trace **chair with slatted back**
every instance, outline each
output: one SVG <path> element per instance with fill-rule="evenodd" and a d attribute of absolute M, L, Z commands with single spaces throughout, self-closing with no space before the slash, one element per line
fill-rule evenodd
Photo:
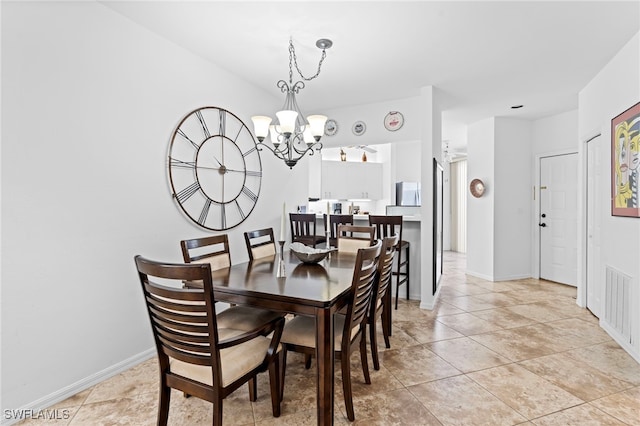
<path fill-rule="evenodd" d="M 316 215 L 312 213 L 289 213 L 290 221 L 292 242 L 299 242 L 308 246 L 314 247 L 318 244 L 326 242 L 326 237 L 321 235 L 316 235 Z M 324 225 L 321 232 L 324 232 L 325 227 Z"/>
<path fill-rule="evenodd" d="M 390 304 L 384 302 L 389 295 L 389 288 L 391 281 L 393 263 L 396 252 L 396 246 L 399 239 L 398 234 L 390 237 L 385 237 L 382 242 L 382 246 L 378 264 L 378 269 L 374 286 L 367 322 L 369 326 L 370 342 L 373 362 L 375 371 L 380 369 L 377 345 L 377 336 L 376 329 L 377 319 L 381 317 L 383 334 L 386 348 L 390 348 L 389 331 L 392 328 L 386 322 L 390 320 L 390 316 L 384 315 L 384 310 L 390 308 Z"/>
<path fill-rule="evenodd" d="M 357 252 L 359 248 L 364 248 L 373 245 L 375 231 L 374 227 L 370 226 L 342 225 L 338 225 L 337 238 L 337 247 L 339 252 Z"/>
<path fill-rule="evenodd" d="M 350 362 L 350 355 L 355 349 L 359 348 L 365 383 L 370 384 L 367 356 L 365 327 L 378 264 L 378 259 L 381 248 L 381 242 L 377 241 L 376 245 L 358 250 L 352 280 L 350 301 L 345 315 L 338 314 L 334 316 L 334 338 L 336 354 L 341 359 L 343 390 L 348 417 L 352 422 L 355 418 L 352 397 Z M 282 379 L 281 385 L 284 393 L 284 382 L 287 351 L 299 352 L 311 356 L 315 356 L 316 329 L 314 317 L 306 316 L 297 316 L 286 323 L 281 342 L 284 348 L 283 358 Z"/>
<path fill-rule="evenodd" d="M 341 214 L 331 214 L 329 217 L 329 221 L 330 237 L 329 239 L 331 247 L 337 247 L 337 229 L 338 225 L 344 224 L 351 225 L 353 224 L 353 215 Z M 327 224 L 327 216 L 325 213 L 324 218 L 324 223 Z"/>
<path fill-rule="evenodd" d="M 276 254 L 276 248 L 274 236 L 272 227 L 264 229 L 246 232 L 244 234 L 245 241 L 250 261 L 274 255 Z"/>
<path fill-rule="evenodd" d="M 240 330 L 221 326 L 217 320 L 210 264 L 172 264 L 152 261 L 136 255 L 135 261 L 153 333 L 158 356 L 160 372 L 160 387 L 157 425 L 167 425 L 172 388 L 211 402 L 214 410 L 213 425 L 222 425 L 224 399 L 245 383 L 256 380 L 256 375 L 264 371 L 269 371 L 273 416 L 280 416 L 282 347 L 279 343 L 285 320 L 280 317 L 253 330 Z M 181 281 L 198 281 L 202 283 L 202 288 L 180 288 Z M 176 281 L 177 285 L 171 286 L 171 281 Z"/>
<path fill-rule="evenodd" d="M 402 229 L 403 219 L 401 215 L 394 216 L 380 215 L 369 215 L 369 224 L 376 228 L 376 238 L 381 239 L 388 236 L 398 235 L 399 239 L 397 247 L 397 257 L 396 268 L 392 273 L 396 278 L 396 292 L 395 309 L 398 309 L 399 288 L 401 284 L 406 284 L 406 299 L 409 300 L 409 283 L 410 261 L 409 253 L 410 245 L 408 241 L 402 240 Z"/>
<path fill-rule="evenodd" d="M 228 238 L 226 234 L 211 236 L 180 241 L 184 263 L 209 264 L 212 271 L 229 267 L 231 264 Z M 232 306 L 218 314 L 217 319 L 219 326 L 226 328 L 240 329 L 246 331 L 255 329 L 278 318 L 284 317 L 284 313 L 246 306 Z M 255 402 L 257 384 L 250 381 L 250 399 Z M 197 281 L 189 281 L 184 283 L 187 288 L 201 288 L 202 283 Z"/>

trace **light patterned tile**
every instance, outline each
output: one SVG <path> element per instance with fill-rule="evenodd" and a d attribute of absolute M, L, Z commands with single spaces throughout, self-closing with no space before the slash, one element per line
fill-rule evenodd
<path fill-rule="evenodd" d="M 375 394 L 363 397 L 354 397 L 354 401 L 355 424 L 370 425 L 370 424 L 383 425 L 423 425 L 428 426 L 441 424 L 425 406 L 419 402 L 409 390 L 403 388 L 385 393 Z M 342 406 L 343 415 L 346 420 L 346 410 Z"/>
<path fill-rule="evenodd" d="M 436 342 L 425 345 L 432 351 L 459 370 L 465 373 L 503 365 L 511 362 L 510 360 L 501 356 L 473 340 L 467 337 L 456 339 Z"/>
<path fill-rule="evenodd" d="M 510 364 L 502 366 L 467 374 L 470 378 L 529 420 L 567 408 L 583 403 L 584 401 L 567 392 L 559 387 L 552 384 L 535 374 L 516 364 Z"/>
<path fill-rule="evenodd" d="M 461 372 L 443 360 L 424 346 L 415 346 L 413 347 L 387 351 L 381 354 L 381 361 L 384 365 L 404 386 L 408 386 L 421 383 L 461 374 Z"/>
<path fill-rule="evenodd" d="M 525 361 L 520 363 L 521 366 L 576 396 L 584 401 L 590 401 L 630 388 L 631 384 L 627 382 L 616 379 L 603 373 L 598 370 L 572 358 L 564 353 L 561 353 Z"/>
<path fill-rule="evenodd" d="M 540 426 L 614 426 L 623 425 L 625 424 L 612 417 L 600 410 L 589 404 L 585 404 L 573 407 L 533 420 L 533 424 Z"/>
<path fill-rule="evenodd" d="M 593 401 L 591 404 L 599 409 L 616 418 L 630 425 L 635 425 L 640 424 L 640 387 L 636 387 L 631 389 Z"/>
<path fill-rule="evenodd" d="M 480 319 L 470 313 L 462 313 L 464 314 L 449 315 L 440 317 L 436 320 L 466 336 L 484 333 L 501 329 L 496 325 L 491 323 L 491 322 Z"/>
<path fill-rule="evenodd" d="M 464 336 L 462 334 L 450 327 L 437 320 L 433 320 L 428 322 L 410 322 L 406 321 L 398 323 L 397 327 L 404 331 L 408 335 L 412 337 L 417 343 L 425 343 L 455 338 Z M 378 338 L 378 342 L 383 342 L 381 346 L 384 346 L 384 342 L 380 331 L 380 337 Z"/>
<path fill-rule="evenodd" d="M 567 352 L 567 355 L 575 359 L 583 362 L 616 379 L 626 381 L 636 386 L 640 386 L 640 364 L 636 361 L 617 344 L 613 340 L 605 343 L 572 350 Z"/>
<path fill-rule="evenodd" d="M 441 422 L 446 425 L 485 425 L 489 426 L 500 425 L 511 425 L 526 421 L 524 417 L 477 384 L 466 376 L 458 376 L 413 386 L 408 388 L 416 397 Z"/>

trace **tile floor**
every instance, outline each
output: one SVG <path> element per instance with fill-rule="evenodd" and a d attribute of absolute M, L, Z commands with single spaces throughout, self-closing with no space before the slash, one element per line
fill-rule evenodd
<path fill-rule="evenodd" d="M 419 310 L 418 302 L 402 300 L 398 311 L 394 311 L 392 347 L 381 354 L 381 371 L 372 371 L 372 385 L 364 385 L 357 352 L 352 357 L 356 423 L 371 425 L 508 425 L 523 424 L 546 425 L 640 425 L 640 365 L 618 346 L 599 326 L 596 317 L 575 305 L 575 288 L 533 279 L 499 282 L 490 282 L 465 275 L 465 256 L 447 252 L 439 304 L 434 311 Z M 70 419 L 55 424 L 84 425 L 151 425 L 156 423 L 157 389 L 156 360 L 152 359 L 51 407 L 68 410 Z M 271 417 L 267 375 L 260 376 L 258 402 L 250 403 L 245 386 L 224 401 L 224 422 L 229 425 L 315 425 L 315 368 L 304 370 L 301 357 L 290 353 L 281 418 Z M 175 425 L 211 424 L 211 405 L 195 398 L 186 399 L 175 391 L 172 397 L 169 423 Z M 344 409 L 340 371 L 337 363 L 335 424 L 349 424 Z"/>

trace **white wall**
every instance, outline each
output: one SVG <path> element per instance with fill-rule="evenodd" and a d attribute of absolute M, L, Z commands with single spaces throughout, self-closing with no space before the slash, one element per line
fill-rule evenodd
<path fill-rule="evenodd" d="M 578 110 L 576 109 L 537 120 L 532 122 L 531 164 L 532 168 L 532 185 L 536 186 L 536 194 L 539 194 L 540 171 L 539 167 L 541 157 L 578 152 L 579 147 L 578 128 Z M 530 224 L 532 244 L 531 265 L 532 277 L 539 278 L 540 265 L 539 260 L 540 228 L 538 224 L 539 212 L 539 197 L 533 202 L 532 217 Z"/>
<path fill-rule="evenodd" d="M 533 156 L 543 154 L 551 154 L 559 152 L 565 152 L 569 150 L 578 150 L 578 110 L 572 110 L 541 119 L 532 122 L 531 153 Z"/>
<path fill-rule="evenodd" d="M 584 158 L 586 147 L 584 142 L 597 133 L 602 133 L 602 143 L 599 144 L 603 170 L 601 175 L 610 176 L 611 160 L 611 119 L 640 101 L 640 33 L 637 33 L 622 49 L 579 94 L 579 122 L 580 158 Z M 632 278 L 631 286 L 634 292 L 631 303 L 632 320 L 635 325 L 640 324 L 640 252 L 640 219 L 634 218 L 612 216 L 609 196 L 606 196 L 607 204 L 603 205 L 601 229 L 602 239 L 602 267 L 609 265 L 628 275 Z M 631 343 L 622 341 L 614 334 L 619 343 L 640 362 L 640 330 L 635 326 L 634 333 L 635 342 Z M 582 295 L 585 291 L 583 274 L 578 285 L 578 293 Z M 581 258 L 585 252 L 585 244 L 583 239 L 581 246 Z M 584 183 L 584 167 L 581 171 L 582 178 L 580 184 Z M 579 226 L 584 229 L 584 215 Z M 600 271 L 599 275 L 604 277 L 604 271 Z M 581 192 L 585 191 L 582 185 Z"/>
<path fill-rule="evenodd" d="M 250 116 L 280 104 L 282 99 L 257 89 L 94 2 L 2 2 L 2 311 L 2 409 L 42 408 L 134 361 L 153 353 L 151 335 L 133 262 L 134 254 L 172 261 L 180 261 L 179 240 L 208 234 L 186 219 L 171 199 L 166 168 L 166 157 L 171 132 L 183 116 L 199 106 L 212 105 L 228 109 L 250 125 Z M 263 153 L 263 186 L 256 209 L 243 225 L 229 231 L 233 263 L 247 259 L 242 231 L 272 225 L 277 233 L 283 200 L 290 206 L 306 202 L 308 170 L 304 160 L 291 171 L 268 152 Z"/>
<path fill-rule="evenodd" d="M 485 191 L 482 197 L 476 198 L 467 193 L 467 273 L 485 279 L 492 280 L 494 275 L 494 226 L 495 185 L 494 166 L 495 118 L 489 118 L 468 126 L 468 172 L 467 176 L 469 182 L 477 178 L 483 180 L 485 187 Z"/>
<path fill-rule="evenodd" d="M 469 182 L 476 178 L 481 179 L 485 185 L 485 193 L 479 199 L 467 194 L 467 274 L 494 281 L 524 278 L 531 275 L 531 234 L 530 227 L 532 202 L 530 149 L 531 143 L 531 125 L 529 121 L 498 117 L 493 117 L 468 126 L 468 178 Z"/>
<path fill-rule="evenodd" d="M 531 121 L 500 117 L 495 119 L 494 190 L 494 277 L 495 281 L 527 278 L 531 276 L 531 236 L 530 227 L 533 205 L 530 152 L 531 142 Z"/>

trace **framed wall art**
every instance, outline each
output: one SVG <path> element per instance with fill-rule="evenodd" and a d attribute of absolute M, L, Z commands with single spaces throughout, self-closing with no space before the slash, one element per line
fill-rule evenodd
<path fill-rule="evenodd" d="M 640 102 L 612 119 L 611 124 L 611 156 L 612 160 L 611 175 L 611 203 L 613 216 L 640 217 L 640 125 Z"/>

